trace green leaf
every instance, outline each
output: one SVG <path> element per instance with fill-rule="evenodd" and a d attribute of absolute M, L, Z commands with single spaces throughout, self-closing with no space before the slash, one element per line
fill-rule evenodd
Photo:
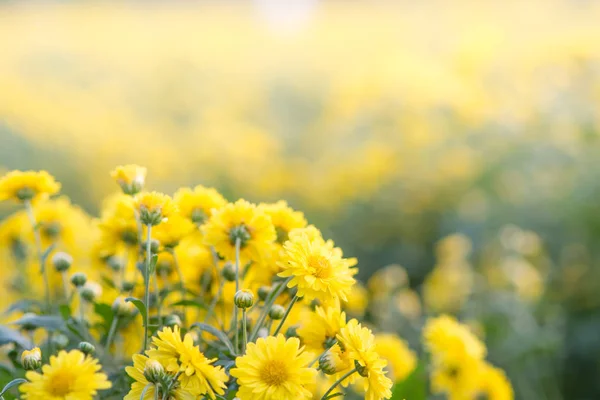
<path fill-rule="evenodd" d="M 114 282 L 111 278 L 108 277 L 103 275 L 102 277 L 101 275 L 101 279 L 108 287 L 115 288 L 116 290 L 116 286 Z"/>
<path fill-rule="evenodd" d="M 207 309 L 206 305 L 194 300 L 183 300 L 170 304 L 171 307 L 184 306 L 190 306 L 197 307 L 203 309 Z"/>
<path fill-rule="evenodd" d="M 236 351 L 233 345 L 227 336 L 221 331 L 210 325 L 202 323 L 195 323 L 190 327 L 195 327 L 202 331 L 205 331 L 217 337 L 228 349 L 231 353 L 235 355 Z"/>
<path fill-rule="evenodd" d="M 64 304 L 59 306 L 59 311 L 63 319 L 63 320 L 68 321 L 71 317 L 71 310 L 69 306 L 70 305 Z"/>
<path fill-rule="evenodd" d="M 9 314 L 18 311 L 26 312 L 31 311 L 34 307 L 40 310 L 41 308 L 40 302 L 35 300 L 29 299 L 25 299 L 16 302 L 10 305 L 4 312 L 4 314 Z"/>
<path fill-rule="evenodd" d="M 29 339 L 23 336 L 17 331 L 9 328 L 3 325 L 0 325 L 0 346 L 5 344 L 14 343 L 25 349 L 30 349 L 34 346 Z"/>
<path fill-rule="evenodd" d="M 44 251 L 41 258 L 42 260 L 42 264 L 45 264 L 46 261 L 51 252 L 53 251 L 56 245 L 56 244 L 53 243 Z"/>
<path fill-rule="evenodd" d="M 95 303 L 94 305 L 94 309 L 95 313 L 101 317 L 103 321 L 103 325 L 107 327 L 107 330 L 111 324 L 114 317 L 114 314 L 111 306 L 105 303 Z"/>
<path fill-rule="evenodd" d="M 146 319 L 147 311 L 146 307 L 142 301 L 136 298 L 132 297 L 128 297 L 124 300 L 127 302 L 130 302 L 134 304 L 139 311 L 143 319 L 143 323 L 145 324 Z"/>
<path fill-rule="evenodd" d="M 390 400 L 427 400 L 427 373 L 425 364 L 422 360 L 410 375 L 405 379 L 403 381 L 397 382 L 392 391 L 392 397 Z"/>
<path fill-rule="evenodd" d="M 11 388 L 21 384 L 27 382 L 27 380 L 22 378 L 16 378 L 8 383 L 2 390 L 0 393 L 0 397 L 4 395 L 7 391 L 11 389 Z"/>
<path fill-rule="evenodd" d="M 65 329 L 65 324 L 62 317 L 56 316 L 34 315 L 25 315 L 12 323 L 20 326 L 27 325 L 38 328 L 42 328 L 53 331 Z"/>

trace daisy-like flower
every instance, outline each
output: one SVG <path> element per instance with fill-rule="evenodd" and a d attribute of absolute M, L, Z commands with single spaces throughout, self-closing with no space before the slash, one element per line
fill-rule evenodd
<path fill-rule="evenodd" d="M 68 352 L 60 351 L 57 356 L 51 356 L 49 364 L 42 366 L 42 373 L 28 371 L 25 376 L 29 382 L 23 383 L 20 387 L 23 399 L 36 400 L 40 399 L 55 400 L 92 400 L 100 390 L 111 388 L 111 383 L 105 374 L 100 372 L 101 367 L 97 360 L 86 356 L 80 350 L 72 350 Z"/>
<path fill-rule="evenodd" d="M 19 171 L 15 170 L 8 173 L 0 179 L 0 201 L 11 199 L 18 201 L 36 201 L 47 197 L 56 193 L 60 190 L 61 185 L 55 181 L 54 177 L 50 175 L 47 171 Z"/>
<path fill-rule="evenodd" d="M 408 347 L 407 343 L 396 335 L 390 333 L 376 334 L 375 337 L 376 352 L 388 361 L 387 369 L 388 371 L 388 377 L 394 382 L 398 382 L 403 380 L 415 369 L 417 362 L 417 358 L 414 352 Z"/>
<path fill-rule="evenodd" d="M 308 319 L 302 322 L 302 326 L 296 331 L 302 340 L 304 345 L 310 350 L 318 354 L 330 347 L 337 341 L 336 336 L 340 331 L 342 327 L 346 325 L 346 314 L 337 307 L 331 307 L 325 308 L 317 306 L 314 313 L 310 313 Z"/>
<path fill-rule="evenodd" d="M 119 185 L 125 194 L 130 195 L 134 195 L 140 192 L 143 188 L 147 172 L 147 168 L 132 164 L 127 165 L 118 166 L 111 172 L 111 176 Z"/>
<path fill-rule="evenodd" d="M 277 234 L 276 242 L 281 245 L 287 241 L 289 237 L 289 232 L 295 229 L 306 227 L 307 222 L 302 212 L 293 210 L 292 208 L 288 206 L 287 202 L 282 200 L 271 204 L 260 204 L 260 206 L 271 218 Z"/>
<path fill-rule="evenodd" d="M 391 392 L 392 382 L 386 375 L 384 369 L 388 362 L 378 354 L 375 349 L 375 339 L 370 329 L 361 326 L 356 319 L 351 319 L 346 326 L 341 329 L 338 339 L 345 351 L 349 353 L 350 357 L 354 359 L 356 368 L 358 372 L 364 379 L 365 400 L 377 400 L 390 398 L 392 394 Z"/>
<path fill-rule="evenodd" d="M 158 376 L 162 367 L 164 373 L 165 366 L 157 361 L 140 354 L 135 354 L 133 357 L 133 366 L 129 366 L 125 368 L 126 373 L 135 380 L 132 384 L 129 392 L 124 398 L 124 400 L 151 400 L 156 398 L 155 393 L 157 381 L 172 383 L 172 387 L 167 396 L 167 398 L 175 400 L 195 400 L 197 395 L 183 387 L 177 382 L 172 382 L 175 376 L 173 373 L 166 373 L 162 376 Z M 162 398 L 164 387 L 160 385 L 158 398 Z M 143 398 L 142 395 L 147 385 L 148 387 Z M 159 368 L 154 367 L 157 362 Z"/>
<path fill-rule="evenodd" d="M 316 369 L 306 367 L 311 360 L 311 354 L 304 352 L 297 337 L 287 339 L 281 334 L 276 337 L 259 338 L 256 343 L 249 343 L 245 355 L 236 359 L 236 367 L 230 371 L 231 375 L 237 378 L 240 388 L 237 395 L 240 399 L 247 400 L 302 400 L 311 398 L 312 394 L 309 389 L 314 383 Z"/>
<path fill-rule="evenodd" d="M 231 203 L 214 213 L 203 228 L 205 245 L 213 246 L 218 253 L 229 260 L 234 260 L 236 241 L 240 240 L 240 258 L 242 263 L 260 260 L 265 253 L 271 251 L 272 244 L 276 238 L 276 232 L 269 216 L 255 205 L 243 200 L 239 200 L 235 203 Z"/>
<path fill-rule="evenodd" d="M 140 217 L 141 222 L 145 225 L 157 225 L 167 219 L 172 215 L 177 212 L 177 207 L 171 198 L 167 195 L 157 192 L 149 192 L 145 193 L 142 193 L 137 196 L 135 202 L 135 207 Z"/>
<path fill-rule="evenodd" d="M 358 270 L 350 268 L 355 265 L 356 260 L 343 258 L 341 250 L 334 247 L 333 242 L 324 240 L 316 235 L 299 232 L 304 230 L 295 230 L 290 236 L 290 240 L 284 244 L 284 254 L 280 263 L 282 270 L 278 275 L 282 277 L 292 277 L 287 287 L 298 287 L 298 296 L 304 296 L 307 300 L 318 299 L 325 302 L 335 299 L 347 300 L 347 297 L 356 281 L 353 276 Z"/>
<path fill-rule="evenodd" d="M 472 398 L 484 398 L 490 400 L 514 400 L 514 393 L 510 382 L 502 370 L 484 362 L 479 378 L 480 383 L 475 396 Z"/>
<path fill-rule="evenodd" d="M 190 188 L 180 188 L 175 194 L 174 198 L 182 216 L 190 220 L 195 224 L 200 225 L 206 222 L 210 218 L 214 211 L 222 208 L 228 203 L 218 191 L 213 188 L 207 188 L 201 185 L 198 185 L 192 189 Z"/>
<path fill-rule="evenodd" d="M 157 226 L 152 232 L 155 239 L 159 240 L 161 245 L 167 248 L 174 248 L 179 244 L 181 240 L 193 231 L 195 227 L 192 222 L 178 214 L 174 214 L 166 221 Z"/>
<path fill-rule="evenodd" d="M 198 395 L 208 395 L 212 400 L 216 398 L 215 394 L 222 395 L 224 394 L 228 377 L 222 368 L 211 365 L 216 359 L 209 360 L 200 351 L 199 347 L 194 345 L 192 335 L 187 333 L 182 340 L 178 325 L 173 328 L 166 327 L 161 331 L 158 332 L 158 337 L 153 337 L 153 343 L 155 347 L 147 351 L 149 357 L 158 361 L 165 366 L 166 371 L 170 373 L 183 372 L 179 378 L 182 387 Z"/>

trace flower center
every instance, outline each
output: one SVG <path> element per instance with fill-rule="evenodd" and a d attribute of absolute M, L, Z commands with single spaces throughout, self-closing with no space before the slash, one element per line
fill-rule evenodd
<path fill-rule="evenodd" d="M 207 217 L 206 213 L 200 208 L 196 208 L 192 210 L 191 215 L 191 219 L 194 223 L 199 225 L 202 224 L 206 221 Z"/>
<path fill-rule="evenodd" d="M 272 386 L 278 386 L 285 382 L 288 378 L 287 368 L 284 362 L 280 360 L 268 360 L 263 366 L 260 372 L 260 377 L 267 385 Z"/>
<path fill-rule="evenodd" d="M 61 371 L 52 376 L 47 382 L 47 391 L 54 396 L 59 397 L 64 397 L 72 391 L 72 386 L 76 378 L 75 375 L 68 371 Z"/>
<path fill-rule="evenodd" d="M 319 255 L 313 255 L 308 258 L 308 267 L 314 270 L 313 275 L 318 278 L 325 279 L 330 278 L 332 274 L 332 269 L 331 264 L 328 259 L 323 256 Z"/>
<path fill-rule="evenodd" d="M 281 244 L 285 243 L 288 239 L 288 232 L 284 229 L 281 227 L 275 227 L 276 231 L 277 238 L 276 241 Z"/>

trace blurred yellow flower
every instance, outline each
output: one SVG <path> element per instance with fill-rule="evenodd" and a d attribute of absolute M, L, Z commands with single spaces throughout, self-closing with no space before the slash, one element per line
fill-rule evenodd
<path fill-rule="evenodd" d="M 18 201 L 27 201 L 25 200 L 36 201 L 45 198 L 56 193 L 60 190 L 61 186 L 47 171 L 22 171 L 14 170 L 0 178 L 0 201 L 12 199 Z"/>
<path fill-rule="evenodd" d="M 174 199 L 179 209 L 181 215 L 196 224 L 200 225 L 205 223 L 212 215 L 213 211 L 223 208 L 228 203 L 218 191 L 213 188 L 207 188 L 201 185 L 198 185 L 192 189 L 190 188 L 181 188 L 174 194 Z"/>
<path fill-rule="evenodd" d="M 143 189 L 145 181 L 147 170 L 146 168 L 133 164 L 128 164 L 130 165 L 118 166 L 111 173 L 111 177 L 117 182 L 125 194 L 130 195 L 134 195 L 138 193 Z"/>
<path fill-rule="evenodd" d="M 375 344 L 377 353 L 388 361 L 387 368 L 387 376 L 394 382 L 398 382 L 403 380 L 415 369 L 417 362 L 417 358 L 415 353 L 409 348 L 407 343 L 395 334 L 387 333 L 375 334 Z"/>
<path fill-rule="evenodd" d="M 140 221 L 145 225 L 157 225 L 164 221 L 177 212 L 177 207 L 171 198 L 167 195 L 157 192 L 147 192 L 136 195 L 135 202 L 135 207 L 139 215 Z"/>

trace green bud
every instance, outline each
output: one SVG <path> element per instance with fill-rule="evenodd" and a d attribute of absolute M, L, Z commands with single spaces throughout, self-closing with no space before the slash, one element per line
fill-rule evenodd
<path fill-rule="evenodd" d="M 152 359 L 147 359 L 143 373 L 145 378 L 151 383 L 157 383 L 161 381 L 164 377 L 165 373 L 164 368 L 161 363 L 156 360 Z"/>
<path fill-rule="evenodd" d="M 252 307 L 254 303 L 254 296 L 252 292 L 248 290 L 244 289 L 240 290 L 235 294 L 234 299 L 234 303 L 238 308 L 245 309 Z"/>
<path fill-rule="evenodd" d="M 87 275 L 84 273 L 79 272 L 74 274 L 73 274 L 71 278 L 71 283 L 76 287 L 82 287 L 87 281 Z"/>
<path fill-rule="evenodd" d="M 298 327 L 296 326 L 290 326 L 286 331 L 285 336 L 288 338 L 294 337 L 298 337 L 298 335 L 297 331 Z"/>
<path fill-rule="evenodd" d="M 106 261 L 106 262 L 111 269 L 116 272 L 121 271 L 125 266 L 124 262 L 121 257 L 114 256 L 110 256 Z"/>
<path fill-rule="evenodd" d="M 128 292 L 132 291 L 135 286 L 134 282 L 132 282 L 126 281 L 122 283 L 122 289 L 124 292 Z"/>
<path fill-rule="evenodd" d="M 63 334 L 55 334 L 52 338 L 52 342 L 56 348 L 60 350 L 64 349 L 68 346 L 69 342 L 69 340 L 67 336 Z"/>
<path fill-rule="evenodd" d="M 330 351 L 325 352 L 319 359 L 319 369 L 328 375 L 332 375 L 338 372 L 337 369 L 337 361 L 335 355 Z"/>
<path fill-rule="evenodd" d="M 93 355 L 95 352 L 95 345 L 94 347 L 91 343 L 83 341 L 84 342 L 80 342 L 78 346 L 79 350 L 85 354 L 86 355 Z"/>
<path fill-rule="evenodd" d="M 261 301 L 265 301 L 267 297 L 271 292 L 272 288 L 269 286 L 261 286 L 258 290 L 257 292 L 258 296 Z"/>
<path fill-rule="evenodd" d="M 21 363 L 24 369 L 28 371 L 32 370 L 36 370 L 42 367 L 41 352 L 37 347 L 31 350 L 25 350 L 21 355 Z"/>
<path fill-rule="evenodd" d="M 56 252 L 53 256 L 51 261 L 56 271 L 61 272 L 66 271 L 69 269 L 73 262 L 72 256 L 65 252 Z"/>
<path fill-rule="evenodd" d="M 281 320 L 283 317 L 285 313 L 285 308 L 280 305 L 275 304 L 277 305 L 273 305 L 269 311 L 269 317 L 273 320 Z"/>
<path fill-rule="evenodd" d="M 235 267 L 232 263 L 228 262 L 224 265 L 222 272 L 223 277 L 227 280 L 227 281 L 232 282 L 236 280 L 236 276 Z"/>

